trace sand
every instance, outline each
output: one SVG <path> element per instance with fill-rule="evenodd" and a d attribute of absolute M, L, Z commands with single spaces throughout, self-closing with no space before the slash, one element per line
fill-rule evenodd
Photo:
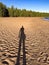
<path fill-rule="evenodd" d="M 19 17 L 15 18 L 9 17 L 11 18 L 0 18 L 0 65 L 15 65 L 19 65 L 18 63 L 19 61 L 20 64 L 20 65 L 43 65 L 49 65 L 49 23 L 48 19 L 47 21 L 42 18 L 38 17 L 29 17 L 31 18 L 27 17 Z M 21 45 L 21 50 L 19 54 L 20 47 L 19 49 L 19 40 L 18 35 L 19 37 L 19 31 L 23 24 L 24 27 L 26 36 L 24 51 L 23 48 L 23 42 Z M 20 59 L 18 59 L 19 57 L 20 55 Z"/>

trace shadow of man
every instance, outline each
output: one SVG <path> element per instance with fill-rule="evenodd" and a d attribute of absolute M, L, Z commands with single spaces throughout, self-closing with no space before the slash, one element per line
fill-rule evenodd
<path fill-rule="evenodd" d="M 23 65 L 26 65 L 26 58 L 25 47 L 25 42 L 26 36 L 24 32 L 24 28 L 23 25 L 21 29 L 20 27 L 19 36 L 19 47 L 18 52 L 17 61 L 15 65 L 20 65 L 20 57 L 21 45 L 23 42 Z"/>

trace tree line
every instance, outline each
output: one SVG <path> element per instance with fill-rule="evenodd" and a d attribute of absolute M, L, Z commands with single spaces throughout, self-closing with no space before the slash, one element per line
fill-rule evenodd
<path fill-rule="evenodd" d="M 4 4 L 0 2 L 0 17 L 49 17 L 49 13 L 44 13 L 32 11 L 30 9 L 30 11 L 25 9 L 21 9 L 23 10 L 19 9 L 13 7 L 15 6 L 8 7 L 7 8 L 5 4 L 4 6 Z"/>

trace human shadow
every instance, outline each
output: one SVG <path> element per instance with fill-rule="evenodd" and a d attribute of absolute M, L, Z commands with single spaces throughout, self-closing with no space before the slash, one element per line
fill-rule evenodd
<path fill-rule="evenodd" d="M 25 47 L 25 42 L 26 36 L 24 32 L 24 28 L 23 25 L 21 29 L 20 27 L 19 36 L 19 47 L 18 52 L 17 61 L 15 65 L 20 65 L 20 58 L 21 46 L 24 46 L 23 47 L 23 65 L 26 65 L 26 58 Z M 22 44 L 23 44 L 24 45 L 22 45 Z"/>

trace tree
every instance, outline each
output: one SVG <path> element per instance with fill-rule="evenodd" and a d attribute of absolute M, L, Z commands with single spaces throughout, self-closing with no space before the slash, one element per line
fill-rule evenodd
<path fill-rule="evenodd" d="M 6 6 L 0 2 L 0 17 L 9 17 L 7 16 L 14 17 L 49 17 L 49 13 L 44 13 L 32 11 L 30 9 L 30 11 L 25 9 L 21 9 L 23 10 L 15 8 L 12 6 L 8 8 Z"/>
<path fill-rule="evenodd" d="M 11 8 L 8 8 L 9 14 L 10 17 L 14 17 L 14 7 L 12 5 Z"/>
<path fill-rule="evenodd" d="M 5 17 L 9 16 L 9 14 L 8 10 L 4 4 L 0 3 L 0 17 L 4 17 L 7 16 Z"/>
<path fill-rule="evenodd" d="M 17 17 L 21 16 L 21 10 L 16 8 L 15 10 L 14 8 L 14 16 Z"/>

